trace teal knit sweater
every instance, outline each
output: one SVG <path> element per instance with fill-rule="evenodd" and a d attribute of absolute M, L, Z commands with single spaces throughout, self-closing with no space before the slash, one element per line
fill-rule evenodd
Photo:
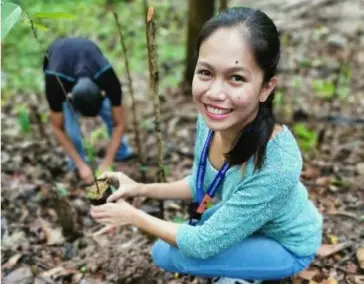
<path fill-rule="evenodd" d="M 182 224 L 177 233 L 177 245 L 182 254 L 189 257 L 205 259 L 215 255 L 236 243 L 240 242 L 254 233 L 262 234 L 276 240 L 283 246 L 297 256 L 306 256 L 314 254 L 321 244 L 322 226 L 322 218 L 318 211 L 309 199 L 306 189 L 299 179 L 302 167 L 302 158 L 295 139 L 288 128 L 284 125 L 284 130 L 277 134 L 274 138 L 270 140 L 267 146 L 265 161 L 260 171 L 254 171 L 254 165 L 252 157 L 247 163 L 244 175 L 240 166 L 234 166 L 229 169 L 216 195 L 221 200 L 222 205 L 204 224 L 193 227 L 187 224 Z M 203 146 L 209 131 L 203 119 L 199 117 L 197 121 L 197 128 L 195 148 L 195 158 L 192 173 L 188 178 L 189 186 L 196 201 L 196 180 L 197 170 Z M 209 186 L 218 171 L 207 161 L 204 184 L 204 191 Z"/>

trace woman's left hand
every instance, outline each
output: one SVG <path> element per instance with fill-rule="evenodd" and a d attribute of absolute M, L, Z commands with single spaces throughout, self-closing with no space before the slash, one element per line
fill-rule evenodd
<path fill-rule="evenodd" d="M 98 206 L 91 206 L 91 215 L 95 220 L 96 222 L 106 224 L 114 225 L 119 226 L 128 225 L 132 225 L 135 217 L 138 211 L 139 210 L 128 203 L 121 199 L 116 203 L 108 203 Z"/>

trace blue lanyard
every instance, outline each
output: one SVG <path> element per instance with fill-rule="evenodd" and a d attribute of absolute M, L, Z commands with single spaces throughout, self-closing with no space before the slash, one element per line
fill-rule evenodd
<path fill-rule="evenodd" d="M 200 204 L 204 198 L 205 192 L 203 190 L 203 183 L 204 179 L 207 160 L 208 153 L 208 149 L 213 133 L 211 130 L 209 132 L 203 148 L 197 174 L 196 184 L 197 194 L 197 200 L 198 204 Z M 229 167 L 228 163 L 225 162 L 218 172 L 214 179 L 208 188 L 207 192 L 206 193 L 210 198 L 213 198 L 223 179 Z"/>

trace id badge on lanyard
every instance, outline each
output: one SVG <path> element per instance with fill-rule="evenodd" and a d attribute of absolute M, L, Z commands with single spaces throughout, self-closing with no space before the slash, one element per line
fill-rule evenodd
<path fill-rule="evenodd" d="M 211 184 L 209 185 L 206 194 L 203 189 L 203 184 L 206 167 L 208 155 L 208 149 L 210 142 L 212 138 L 213 132 L 210 130 L 207 138 L 204 145 L 201 156 L 197 173 L 196 185 L 197 195 L 197 202 L 191 203 L 189 208 L 190 218 L 189 224 L 194 225 L 200 220 L 202 215 L 206 209 L 211 200 L 214 196 L 222 181 L 229 167 L 229 165 L 225 162 L 218 172 Z"/>

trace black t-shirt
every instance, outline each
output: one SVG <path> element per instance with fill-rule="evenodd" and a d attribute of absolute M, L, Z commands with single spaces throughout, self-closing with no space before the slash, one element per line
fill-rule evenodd
<path fill-rule="evenodd" d="M 51 44 L 44 59 L 43 70 L 45 74 L 45 89 L 47 100 L 52 111 L 58 112 L 62 112 L 62 105 L 65 100 L 64 90 L 67 93 L 71 92 L 74 85 L 80 77 L 89 77 L 98 85 L 100 89 L 104 91 L 109 98 L 113 106 L 120 106 L 122 100 L 121 85 L 111 65 L 103 55 L 101 51 L 95 43 L 87 39 L 81 38 L 60 38 Z M 63 89 L 57 78 L 62 82 Z"/>

